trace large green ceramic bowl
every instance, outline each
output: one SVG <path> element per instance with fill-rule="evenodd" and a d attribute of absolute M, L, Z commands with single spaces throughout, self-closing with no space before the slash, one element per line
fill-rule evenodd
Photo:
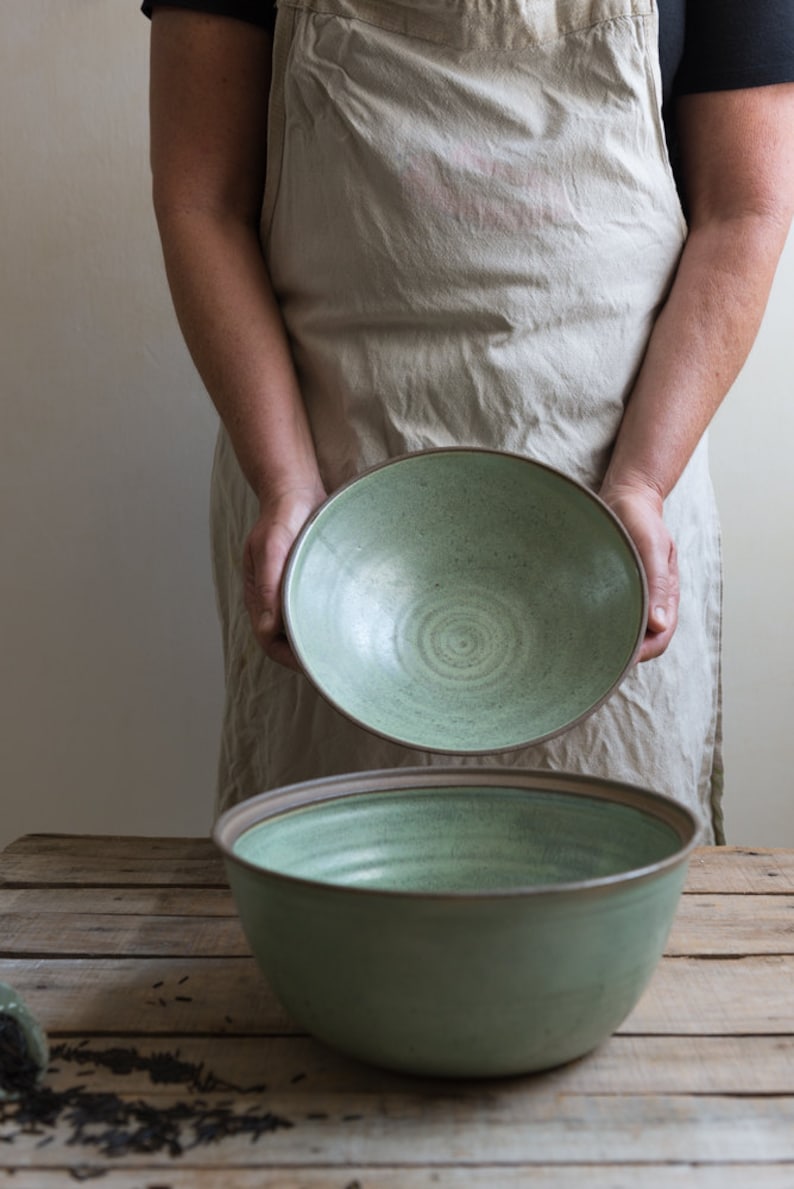
<path fill-rule="evenodd" d="M 636 1003 L 661 956 L 699 829 L 688 809 L 636 787 L 582 777 L 494 769 L 426 767 L 331 778 L 262 794 L 226 812 L 215 830 L 245 934 L 274 992 L 297 1025 L 349 1055 L 393 1070 L 439 1076 L 494 1076 L 542 1070 L 585 1054 L 615 1030 Z"/>
<path fill-rule="evenodd" d="M 295 544 L 285 575 L 283 603 L 287 634 L 307 676 L 332 705 L 361 726 L 404 745 L 435 752 L 479 754 L 512 749 L 540 741 L 566 729 L 597 708 L 627 672 L 642 640 L 647 616 L 644 574 L 633 544 L 615 516 L 596 495 L 554 469 L 516 455 L 477 449 L 448 449 L 410 455 L 372 469 L 335 493 L 312 518 Z"/>

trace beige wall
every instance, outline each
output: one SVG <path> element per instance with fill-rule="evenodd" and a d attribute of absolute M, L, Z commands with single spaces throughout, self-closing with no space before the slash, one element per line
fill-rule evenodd
<path fill-rule="evenodd" d="M 792 761 L 794 697 L 794 635 L 789 582 L 794 582 L 794 454 L 794 232 L 789 237 L 761 331 L 745 368 L 719 413 L 712 432 L 712 468 L 722 515 L 725 572 L 724 665 L 725 689 L 726 816 L 730 840 L 761 845 L 794 845 L 794 779 Z"/>
<path fill-rule="evenodd" d="M 0 306 L 3 431 L 0 437 L 0 504 L 2 652 L 0 777 L 3 793 L 2 836 L 31 830 L 164 831 L 201 832 L 209 825 L 216 750 L 220 671 L 205 533 L 207 484 L 215 421 L 182 348 L 170 309 L 150 208 L 147 148 L 147 23 L 132 0 L 27 0 L 6 12 L 0 47 L 0 224 L 3 240 Z"/>
<path fill-rule="evenodd" d="M 3 661 L 0 700 L 1 845 L 24 831 L 203 832 L 210 825 L 221 673 L 206 541 L 206 500 L 215 421 L 179 339 L 167 296 L 149 202 L 146 100 L 148 28 L 134 0 L 27 0 L 6 12 L 0 50 L 0 220 L 4 242 L 0 292 L 2 432 L 0 436 L 0 623 Z M 729 831 L 736 841 L 794 845 L 788 718 L 794 669 L 787 586 L 794 567 L 794 536 L 788 523 L 794 480 L 788 445 L 794 435 L 791 368 L 794 246 L 789 248 L 758 347 L 718 424 L 714 440 L 715 473 L 724 509 L 728 583 L 726 633 Z"/>

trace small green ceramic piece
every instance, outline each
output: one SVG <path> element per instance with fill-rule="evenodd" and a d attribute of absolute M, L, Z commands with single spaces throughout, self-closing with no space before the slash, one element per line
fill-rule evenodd
<path fill-rule="evenodd" d="M 491 1076 L 530 1072 L 563 1063 L 588 1052 L 611 1033 L 633 1008 L 660 958 L 674 915 L 699 826 L 689 811 L 667 799 L 631 786 L 556 774 L 457 767 L 400 770 L 326 779 L 264 794 L 227 811 L 215 830 L 247 939 L 272 988 L 296 1023 L 334 1047 L 370 1063 L 406 1072 L 444 1076 Z"/>
<path fill-rule="evenodd" d="M 49 1061 L 49 1048 L 45 1033 L 18 993 L 10 986 L 0 983 L 0 1100 L 17 1098 L 34 1088 L 46 1071 Z"/>
<path fill-rule="evenodd" d="M 308 524 L 294 547 L 285 577 L 283 599 L 285 621 L 292 646 L 308 677 L 335 707 L 361 726 L 392 740 L 427 751 L 476 754 L 514 749 L 554 735 L 591 713 L 617 685 L 630 667 L 643 636 L 646 618 L 645 580 L 635 548 L 615 516 L 596 496 L 561 473 L 523 457 L 484 450 L 452 449 L 418 453 L 375 468 L 332 495 Z"/>

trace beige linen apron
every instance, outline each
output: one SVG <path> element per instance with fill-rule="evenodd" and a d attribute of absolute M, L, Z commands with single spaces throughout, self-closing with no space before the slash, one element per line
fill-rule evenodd
<path fill-rule="evenodd" d="M 331 490 L 368 465 L 409 451 L 458 444 L 506 449 L 539 459 L 597 488 L 659 304 L 668 289 L 686 233 L 661 123 L 656 6 L 649 0 L 282 0 L 277 19 L 262 240 L 284 316 L 326 486 Z M 703 442 L 667 502 L 665 515 L 679 547 L 682 589 L 680 626 L 665 657 L 634 668 L 617 692 L 589 719 L 542 746 L 460 762 L 585 772 L 639 783 L 674 796 L 702 813 L 709 837 L 720 836 L 719 695 L 720 562 L 718 526 Z M 450 757 L 410 751 L 363 731 L 332 710 L 303 677 L 268 663 L 254 641 L 242 603 L 242 545 L 258 510 L 222 431 L 214 468 L 212 514 L 216 581 L 224 631 L 227 701 L 221 749 L 218 808 L 282 783 L 368 768 L 451 762 Z"/>

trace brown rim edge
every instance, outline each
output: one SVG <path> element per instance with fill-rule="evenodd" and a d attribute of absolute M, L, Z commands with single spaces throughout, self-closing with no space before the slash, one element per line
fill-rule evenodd
<path fill-rule="evenodd" d="M 305 887 L 321 888 L 331 893 L 457 901 L 536 896 L 578 892 L 588 893 L 649 880 L 686 863 L 702 839 L 705 824 L 687 807 L 664 795 L 636 785 L 584 775 L 516 769 L 429 766 L 423 767 L 368 771 L 302 782 L 256 795 L 226 810 L 216 821 L 211 836 L 225 860 L 257 873 Z M 478 892 L 414 892 L 395 889 L 357 888 L 289 875 L 256 865 L 235 853 L 234 845 L 245 832 L 269 819 L 324 802 L 356 795 L 418 790 L 474 787 L 553 792 L 622 804 L 648 814 L 675 830 L 681 846 L 671 855 L 657 863 L 597 879 Z"/>

